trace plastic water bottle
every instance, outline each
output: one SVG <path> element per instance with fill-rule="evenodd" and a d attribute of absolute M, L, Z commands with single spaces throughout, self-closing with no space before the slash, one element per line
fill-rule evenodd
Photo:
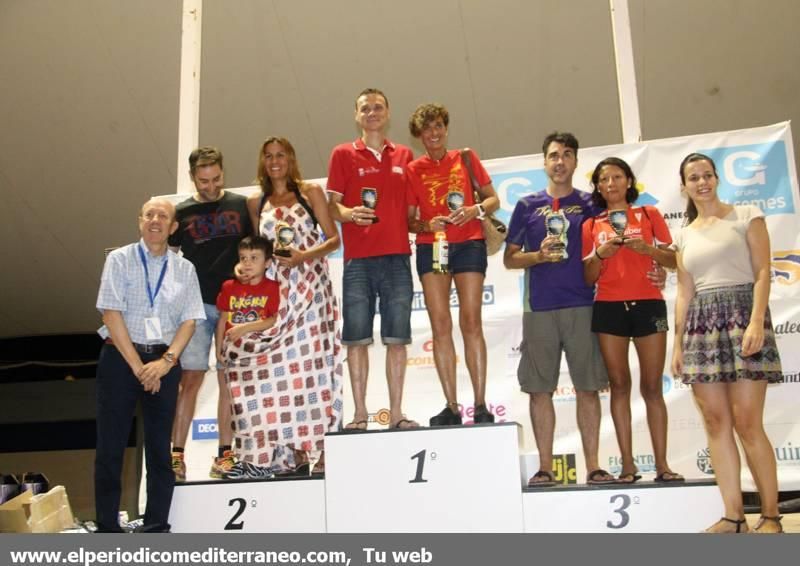
<path fill-rule="evenodd" d="M 446 232 L 437 232 L 435 235 L 435 239 L 432 252 L 433 258 L 433 273 L 449 273 L 449 244 L 446 238 Z"/>

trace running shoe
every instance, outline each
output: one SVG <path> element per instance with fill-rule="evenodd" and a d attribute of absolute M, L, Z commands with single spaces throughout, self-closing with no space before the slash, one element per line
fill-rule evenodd
<path fill-rule="evenodd" d="M 214 479 L 227 479 L 228 472 L 232 469 L 236 462 L 234 457 L 234 453 L 230 450 L 223 451 L 223 456 L 214 458 L 210 469 L 209 476 Z"/>
<path fill-rule="evenodd" d="M 175 482 L 184 482 L 186 479 L 186 466 L 184 460 L 184 452 L 172 452 L 172 469 L 175 475 Z"/>

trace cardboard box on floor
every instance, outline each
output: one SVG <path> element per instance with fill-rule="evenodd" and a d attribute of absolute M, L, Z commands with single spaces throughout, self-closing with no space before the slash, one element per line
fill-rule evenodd
<path fill-rule="evenodd" d="M 56 486 L 46 493 L 33 496 L 30 491 L 24 492 L 0 506 L 0 532 L 13 533 L 56 533 L 74 526 L 75 520 L 69 502 L 65 488 L 61 486 Z"/>

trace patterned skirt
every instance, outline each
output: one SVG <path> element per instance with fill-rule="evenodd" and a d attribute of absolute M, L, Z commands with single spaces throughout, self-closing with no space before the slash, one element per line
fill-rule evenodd
<path fill-rule="evenodd" d="M 764 343 L 760 352 L 745 358 L 740 355 L 744 333 L 749 323 L 753 301 L 753 284 L 746 284 L 737 286 L 717 288 L 699 292 L 694 296 L 689 305 L 683 339 L 683 369 L 682 382 L 687 383 L 733 383 L 740 379 L 765 380 L 771 383 L 778 383 L 783 381 L 780 357 L 776 344 L 769 307 L 766 311 L 764 323 Z"/>

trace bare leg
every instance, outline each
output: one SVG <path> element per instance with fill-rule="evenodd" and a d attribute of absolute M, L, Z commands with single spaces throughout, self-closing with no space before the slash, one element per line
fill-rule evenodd
<path fill-rule="evenodd" d="M 198 393 L 202 384 L 203 378 L 206 372 L 202 370 L 184 370 L 182 373 L 172 433 L 172 443 L 173 447 L 177 447 L 184 448 L 187 440 L 189 430 L 194 414 Z"/>
<path fill-rule="evenodd" d="M 553 466 L 553 446 L 556 417 L 551 392 L 539 392 L 535 393 L 530 393 L 530 413 L 531 421 L 540 461 L 539 468 L 541 471 L 552 472 Z"/>
<path fill-rule="evenodd" d="M 364 345 L 351 345 L 347 347 L 347 359 L 355 410 L 353 422 L 368 421 L 368 413 L 366 405 L 366 391 L 369 368 L 368 350 L 368 346 Z M 366 428 L 364 424 L 360 428 Z"/>
<path fill-rule="evenodd" d="M 217 375 L 219 395 L 218 400 L 217 415 L 219 442 L 219 446 L 231 446 L 233 435 L 232 422 L 232 400 L 230 395 L 230 391 L 226 383 L 224 370 L 218 370 Z"/>
<path fill-rule="evenodd" d="M 405 344 L 388 344 L 386 355 L 386 370 L 390 401 L 390 426 L 394 427 L 400 421 L 405 418 L 402 412 L 402 401 L 404 381 L 407 358 L 407 352 Z"/>
<path fill-rule="evenodd" d="M 721 383 L 694 383 L 692 387 L 694 395 L 704 419 L 715 477 L 722 496 L 726 518 L 734 520 L 744 519 L 744 514 L 740 480 L 740 459 L 733 432 L 734 428 L 733 415 L 729 398 L 729 384 Z M 737 527 L 731 523 L 721 522 L 712 526 L 712 532 L 733 532 Z"/>
<path fill-rule="evenodd" d="M 473 389 L 475 406 L 485 405 L 486 376 L 487 372 L 487 356 L 486 345 L 482 327 L 482 297 L 484 278 L 482 273 L 468 272 L 455 275 L 456 288 L 458 293 L 460 309 L 459 322 L 464 344 L 465 358 Z"/>
<path fill-rule="evenodd" d="M 601 417 L 601 410 L 599 398 L 599 393 L 596 391 L 576 391 L 577 419 L 578 426 L 581 437 L 586 464 L 589 471 L 600 469 L 598 456 L 599 444 L 599 433 Z"/>
<path fill-rule="evenodd" d="M 610 387 L 610 407 L 618 444 L 622 460 L 622 470 L 620 475 L 634 474 L 638 471 L 633 458 L 631 416 L 631 376 L 628 360 L 629 338 L 603 333 L 597 333 L 598 342 L 608 372 Z M 590 471 L 598 468 L 589 466 Z"/>
<path fill-rule="evenodd" d="M 762 515 L 768 517 L 778 516 L 778 485 L 774 450 L 763 428 L 763 414 L 767 385 L 766 381 L 741 380 L 729 385 L 729 398 L 731 402 L 735 430 L 741 441 L 749 467 L 759 493 Z M 777 532 L 779 525 L 773 522 L 765 522 L 758 532 Z"/>
<path fill-rule="evenodd" d="M 667 458 L 668 415 L 663 396 L 663 386 L 662 379 L 666 353 L 666 333 L 661 332 L 634 339 L 634 344 L 638 354 L 640 369 L 640 394 L 645 402 L 648 424 L 655 461 L 657 474 L 672 473 Z"/>
<path fill-rule="evenodd" d="M 438 375 L 448 407 L 456 414 L 457 410 L 456 355 L 452 335 L 452 320 L 449 303 L 449 296 L 452 277 L 447 274 L 426 273 L 421 279 L 433 337 L 433 354 Z"/>

